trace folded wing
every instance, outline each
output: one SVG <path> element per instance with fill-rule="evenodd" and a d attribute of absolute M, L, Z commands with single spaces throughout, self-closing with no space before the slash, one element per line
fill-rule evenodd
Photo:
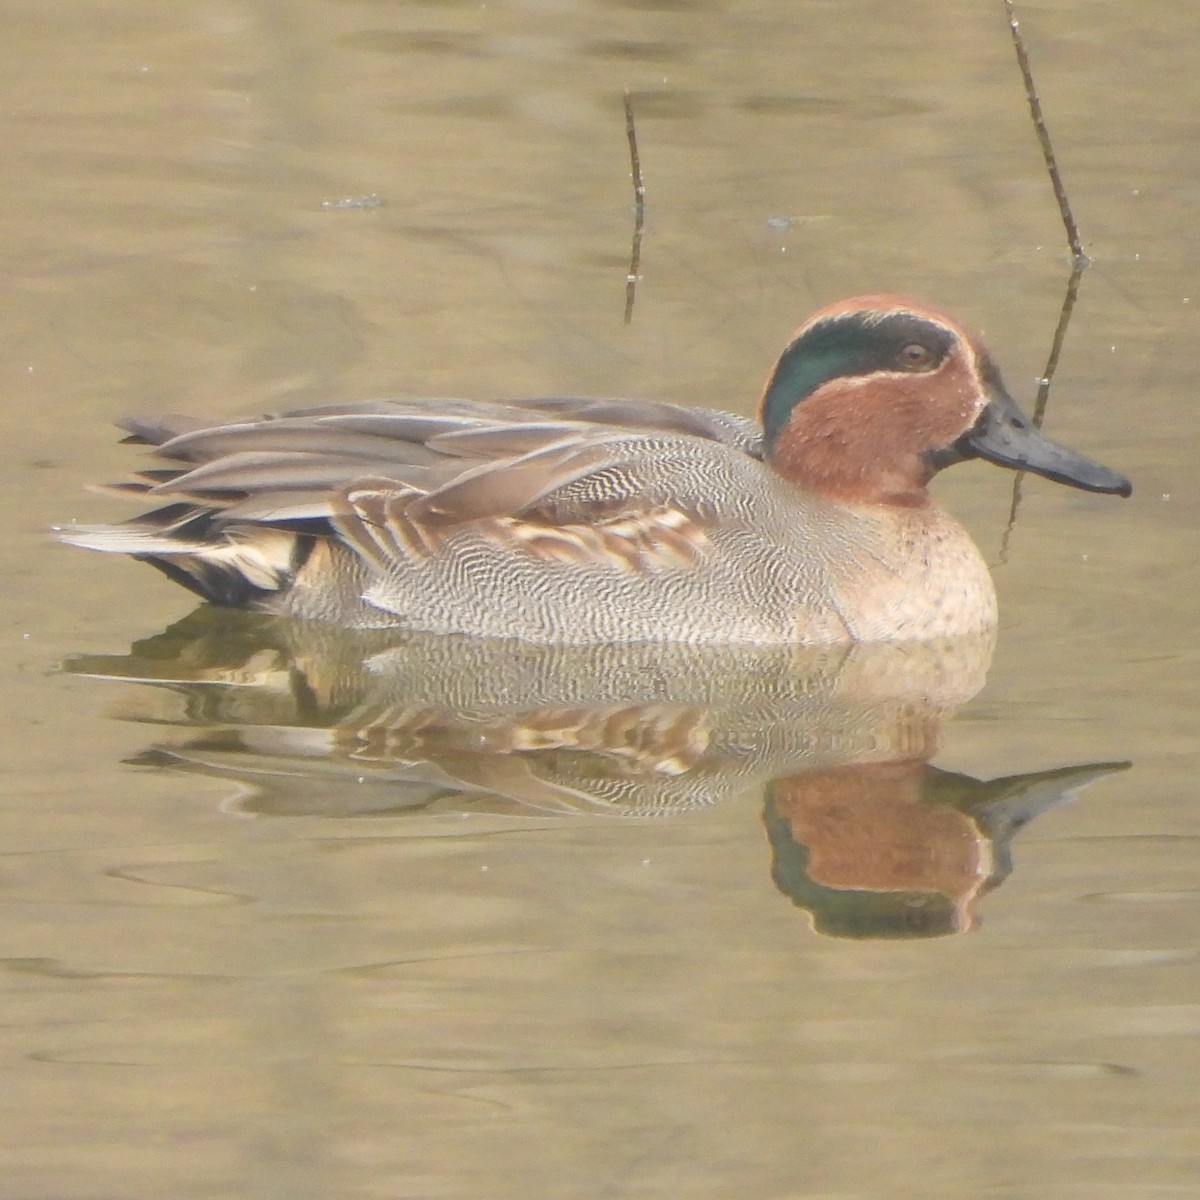
<path fill-rule="evenodd" d="M 335 541 L 356 555 L 370 577 L 389 576 L 444 552 L 455 535 L 465 530 L 516 553 L 600 570 L 643 571 L 685 568 L 703 558 L 715 512 L 709 496 L 726 489 L 712 474 L 736 473 L 762 454 L 759 433 L 751 421 L 728 413 L 636 401 L 551 398 L 541 400 L 487 403 L 452 400 L 386 401 L 299 411 L 205 427 L 186 417 L 135 418 L 123 423 L 133 443 L 154 446 L 154 464 L 111 489 L 161 505 L 120 525 L 66 527 L 59 535 L 72 544 L 144 558 L 205 598 L 221 604 L 253 605 L 290 587 L 318 544 Z"/>

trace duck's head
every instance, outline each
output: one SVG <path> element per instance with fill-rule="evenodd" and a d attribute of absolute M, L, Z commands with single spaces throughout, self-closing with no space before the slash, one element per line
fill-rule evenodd
<path fill-rule="evenodd" d="M 893 296 L 866 296 L 839 302 L 817 313 L 796 332 L 768 380 L 761 404 L 766 460 L 780 473 L 809 490 L 843 501 L 918 506 L 928 502 L 926 485 L 939 469 L 976 456 L 1086 490 L 1129 496 L 1132 486 L 1123 476 L 1042 436 L 1007 393 L 998 369 L 978 336 L 943 312 Z"/>

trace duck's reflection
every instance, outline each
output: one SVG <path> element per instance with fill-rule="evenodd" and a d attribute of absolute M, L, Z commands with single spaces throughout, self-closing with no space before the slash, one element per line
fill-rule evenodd
<path fill-rule="evenodd" d="M 812 914 L 815 929 L 831 936 L 859 938 L 927 937 L 967 931 L 976 924 L 975 902 L 1006 879 L 1012 869 L 1010 839 L 1034 817 L 1069 800 L 1083 786 L 1130 764 L 1113 762 L 1078 765 L 985 781 L 939 769 L 917 759 L 876 764 L 856 764 L 793 775 L 768 785 L 763 817 L 773 850 L 773 878 L 780 889 Z"/>
<path fill-rule="evenodd" d="M 123 716 L 189 730 L 153 746 L 136 760 L 238 780 L 237 809 L 249 815 L 371 816 L 410 810 L 601 814 L 612 817 L 676 814 L 753 790 L 763 794 L 776 883 L 826 934 L 858 937 L 933 936 L 971 928 L 975 901 L 1010 872 L 1009 841 L 1017 829 L 1083 785 L 1125 764 L 1103 762 L 985 782 L 931 767 L 942 721 L 981 688 L 993 648 L 989 637 L 927 643 L 806 649 L 724 648 L 648 645 L 561 648 L 387 631 L 366 634 L 203 607 L 159 635 L 135 644 L 127 656 L 74 658 L 68 670 L 152 685 Z"/>

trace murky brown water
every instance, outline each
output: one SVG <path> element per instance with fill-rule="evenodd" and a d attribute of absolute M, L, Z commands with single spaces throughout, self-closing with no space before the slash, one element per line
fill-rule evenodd
<path fill-rule="evenodd" d="M 120 511 L 82 488 L 124 467 L 108 423 L 128 410 L 183 409 L 211 416 L 382 394 L 628 393 L 748 409 L 787 333 L 817 302 L 880 287 L 923 295 L 983 327 L 1017 395 L 1032 395 L 1067 281 L 1061 230 L 1028 120 L 1000 5 L 622 0 L 548 4 L 205 0 L 0 4 L 2 320 L 6 788 L 2 822 L 0 1194 L 13 1200 L 188 1197 L 871 1197 L 1152 1198 L 1200 1195 L 1196 594 L 1200 591 L 1195 383 L 1200 10 L 1163 2 L 1031 8 L 1023 23 L 1077 214 L 1091 253 L 1046 428 L 1135 478 L 1126 504 L 1030 481 L 999 580 L 1004 625 L 985 686 L 974 698 L 967 657 L 922 664 L 807 663 L 804 688 L 777 663 L 636 664 L 523 660 L 524 690 L 488 691 L 517 668 L 432 648 L 331 650 L 245 627 L 194 625 L 129 651 L 188 612 L 188 598 L 146 569 L 53 546 L 47 526 Z M 980 466 L 948 473 L 938 491 L 998 559 L 1011 478 Z M 634 93 L 649 205 L 634 319 L 622 324 L 633 209 L 620 93 Z M 55 672 L 71 656 L 77 668 L 189 681 L 167 690 Z M 633 731 L 620 755 L 577 740 L 616 726 Z M 619 817 L 647 799 L 668 815 Z M 371 194 L 378 208 L 322 207 Z M 520 749 L 534 713 L 542 744 Z"/>

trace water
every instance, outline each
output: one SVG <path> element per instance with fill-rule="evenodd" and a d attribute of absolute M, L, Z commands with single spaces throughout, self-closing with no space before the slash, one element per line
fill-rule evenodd
<path fill-rule="evenodd" d="M 984 465 L 954 469 L 936 487 L 995 564 L 1003 627 L 985 680 L 895 668 L 883 713 L 867 673 L 810 663 L 809 690 L 753 690 L 745 680 L 793 678 L 756 662 L 667 671 L 662 663 L 523 664 L 526 688 L 486 694 L 515 667 L 463 660 L 435 647 L 386 657 L 401 684 L 363 691 L 364 655 L 201 619 L 145 646 L 190 610 L 188 598 L 146 569 L 54 546 L 46 527 L 123 511 L 82 489 L 129 462 L 108 425 L 127 411 L 184 410 L 212 417 L 379 395 L 633 394 L 749 410 L 787 334 L 818 302 L 884 288 L 924 296 L 982 327 L 1017 396 L 1032 397 L 1067 282 L 1063 238 L 1027 115 L 1000 6 L 642 3 L 526 5 L 186 2 L 46 6 L 3 3 L 3 438 L 6 801 L 2 809 L 3 1189 L 23 1197 L 801 1197 L 1189 1198 L 1200 1192 L 1197 1144 L 1197 518 L 1193 410 L 1198 16 L 1172 5 L 1111 3 L 1022 14 L 1047 117 L 1091 256 L 1048 411 L 1046 431 L 1134 477 L 1128 503 L 1030 480 L 1002 563 L 1011 476 Z M 633 216 L 622 100 L 628 87 L 636 111 L 648 212 L 633 321 L 623 324 Z M 98 680 L 58 669 L 78 669 L 188 681 L 174 688 Z M 623 755 L 597 751 L 597 730 L 630 730 Z M 548 746 L 513 754 L 533 712 Z"/>

